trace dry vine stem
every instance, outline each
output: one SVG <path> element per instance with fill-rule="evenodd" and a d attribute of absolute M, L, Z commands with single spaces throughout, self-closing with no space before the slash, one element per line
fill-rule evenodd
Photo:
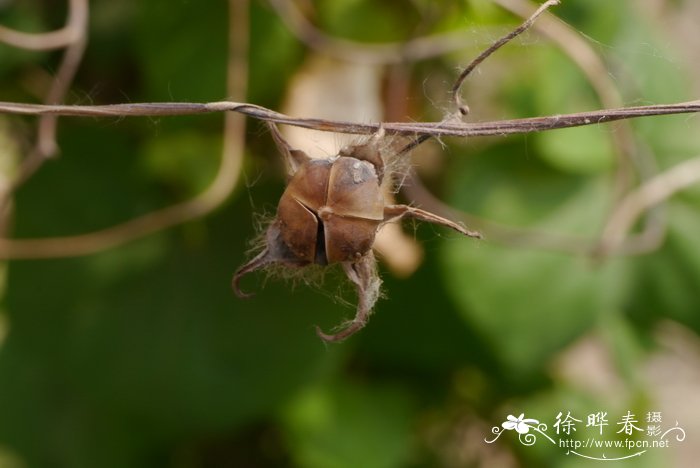
<path fill-rule="evenodd" d="M 464 79 L 486 58 L 500 47 L 532 25 L 535 18 L 558 1 L 548 0 L 521 26 L 495 43 L 464 69 L 452 89 L 456 112 L 441 122 L 364 124 L 316 119 L 290 117 L 253 104 L 227 101 L 207 103 L 144 103 L 97 106 L 72 106 L 49 103 L 44 105 L 0 102 L 0 113 L 32 115 L 54 119 L 58 116 L 88 116 L 95 117 L 118 116 L 168 116 L 222 112 L 242 114 L 265 121 L 269 124 L 278 123 L 325 131 L 366 135 L 384 133 L 409 137 L 413 140 L 396 152 L 399 157 L 430 137 L 451 136 L 462 137 L 517 134 L 604 123 L 638 117 L 699 112 L 700 101 L 671 104 L 609 109 L 562 115 L 490 122 L 462 123 L 458 118 L 468 114 L 468 108 L 460 99 L 459 92 Z M 123 229 L 115 229 L 66 238 L 17 240 L 0 238 L 0 258 L 42 258 L 85 254 L 110 247 L 153 231 L 149 226 L 162 228 L 207 212 L 196 200 L 192 205 L 177 206 L 162 211 L 163 217 L 153 224 L 138 219 L 131 223 L 125 223 Z M 374 261 L 370 248 L 354 258 L 338 257 L 347 275 L 358 291 L 358 313 L 350 326 L 334 335 L 319 333 L 326 341 L 341 340 L 358 330 L 364 325 L 378 295 L 379 280 L 374 271 Z M 234 281 L 236 288 L 241 275 L 272 261 L 280 261 L 299 266 L 299 251 L 295 253 L 281 240 L 282 234 L 278 224 L 267 233 L 267 248 L 241 270 Z M 352 159 L 351 164 L 367 165 L 368 180 L 374 182 L 372 171 L 380 185 L 386 160 L 375 137 L 345 150 L 343 157 Z M 370 215 L 371 226 L 367 243 L 371 245 L 372 231 L 385 222 L 404 216 L 413 216 L 448 226 L 465 234 L 476 235 L 448 220 L 412 207 L 382 205 L 382 216 Z M 294 150 L 286 146 L 272 126 L 278 145 L 288 161 L 295 161 Z M 312 241 L 314 260 L 330 253 L 330 247 L 319 248 L 318 237 Z M 646 202 L 631 204 L 629 219 L 650 204 Z M 320 205 L 312 215 L 318 229 L 318 220 L 327 214 Z M 292 173 L 296 174 L 306 162 L 304 157 L 297 154 L 299 158 Z M 232 7 L 244 2 L 230 0 Z M 72 0 L 71 6 L 78 5 L 82 0 Z M 626 225 L 618 228 L 618 232 L 628 229 Z M 291 193 L 289 199 L 299 200 Z M 378 149 L 378 157 L 371 154 Z M 68 35 L 67 40 L 76 38 Z M 66 249 L 69 244 L 75 247 Z"/>

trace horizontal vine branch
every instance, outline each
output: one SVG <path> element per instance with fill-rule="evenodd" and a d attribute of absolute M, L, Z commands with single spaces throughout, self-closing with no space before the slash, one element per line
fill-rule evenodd
<path fill-rule="evenodd" d="M 316 130 L 352 134 L 370 134 L 376 132 L 381 125 L 386 132 L 394 134 L 467 137 L 472 136 L 493 136 L 528 133 L 603 123 L 632 118 L 700 112 L 700 100 L 679 103 L 628 107 L 540 117 L 484 122 L 473 122 L 467 123 L 450 120 L 439 122 L 422 122 L 358 123 L 310 118 L 294 118 L 254 104 L 223 101 L 208 103 L 167 102 L 163 103 L 136 103 L 105 105 L 52 105 L 0 102 L 0 114 L 46 115 L 85 117 L 174 116 L 226 112 L 236 112 L 261 120 L 296 126 Z"/>

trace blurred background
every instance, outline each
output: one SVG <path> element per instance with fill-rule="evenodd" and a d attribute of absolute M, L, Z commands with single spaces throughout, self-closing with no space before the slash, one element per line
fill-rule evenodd
<path fill-rule="evenodd" d="M 18 253 L 2 243 L 3 256 L 36 257 L 3 261 L 0 270 L 0 468 L 21 467 L 580 467 L 604 463 L 571 454 L 541 436 L 529 447 L 510 430 L 488 444 L 508 415 L 538 419 L 552 438 L 558 412 L 582 420 L 570 439 L 583 440 L 597 432 L 585 427 L 589 413 L 607 412 L 609 424 L 600 440 L 653 440 L 647 426 L 682 427 L 688 436 L 634 458 L 635 467 L 696 466 L 700 428 L 700 189 L 682 191 L 645 216 L 615 248 L 603 249 L 605 228 L 624 196 L 646 180 L 700 154 L 699 119 L 685 115 L 510 137 L 455 139 L 426 142 L 411 155 L 417 173 L 397 199 L 442 212 L 483 231 L 486 241 L 474 241 L 433 226 L 408 223 L 383 233 L 378 243 L 385 294 L 366 328 L 340 345 L 325 345 L 314 334 L 314 324 L 328 330 L 354 314 L 354 291 L 332 267 L 319 286 L 258 274 L 245 278 L 243 287 L 257 296 L 241 301 L 230 290 L 231 275 L 250 255 L 251 241 L 274 212 L 286 180 L 281 159 L 263 123 L 248 119 L 244 140 L 231 132 L 228 142 L 244 151 L 240 172 L 230 172 L 232 193 L 201 217 L 85 255 L 28 248 Z M 359 121 L 438 121 L 452 110 L 448 92 L 460 68 L 534 9 L 530 1 L 324 0 L 231 0 L 244 15 L 230 15 L 226 1 L 93 0 L 83 35 L 68 41 L 69 48 L 87 37 L 85 53 L 61 100 L 73 104 L 167 101 L 211 102 L 233 97 L 293 115 Z M 463 95 L 471 110 L 469 121 L 484 121 L 697 99 L 700 94 L 700 3 L 690 0 L 566 0 L 552 12 L 569 26 L 548 16 L 485 62 L 466 82 Z M 0 178 L 7 209 L 2 222 L 4 236 L 21 239 L 69 238 L 68 246 L 79 251 L 91 238 L 69 237 L 100 230 L 194 197 L 218 177 L 224 131 L 223 115 L 146 118 L 61 118 L 57 133 L 58 155 L 38 166 L 16 190 L 9 190 L 34 148 L 37 119 L 0 115 Z M 66 49 L 29 50 L 0 43 L 0 101 L 42 102 L 56 85 Z M 0 25 L 32 34 L 60 29 L 68 18 L 69 3 L 46 0 L 0 0 Z M 347 140 L 340 136 L 283 128 L 292 143 L 318 157 L 333 155 Z M 237 46 L 249 36 L 249 47 L 235 59 L 238 73 L 248 67 L 246 96 L 235 96 L 226 83 L 230 17 Z M 641 430 L 628 437 L 617 423 L 630 411 Z M 625 457 L 640 450 L 580 450 L 589 456 Z"/>

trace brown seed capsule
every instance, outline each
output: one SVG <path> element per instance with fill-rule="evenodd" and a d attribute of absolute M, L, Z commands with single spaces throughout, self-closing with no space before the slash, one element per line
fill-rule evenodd
<path fill-rule="evenodd" d="M 358 291 L 358 308 L 355 318 L 338 334 L 328 335 L 317 329 L 318 336 L 327 341 L 341 341 L 364 326 L 379 295 L 380 280 L 376 272 L 376 263 L 372 250 L 377 231 L 384 224 L 407 216 L 449 227 L 469 236 L 480 238 L 480 234 L 466 230 L 463 226 L 431 213 L 406 205 L 386 205 L 382 190 L 385 163 L 378 145 L 381 132 L 366 143 L 345 148 L 335 157 L 328 159 L 311 159 L 303 152 L 291 149 L 278 132 L 274 125 L 270 125 L 273 135 L 289 166 L 291 178 L 279 202 L 276 219 L 269 227 L 265 237 L 266 245 L 265 249 L 235 273 L 232 284 L 234 291 L 241 297 L 247 296 L 238 287 L 242 276 L 272 263 L 281 263 L 296 269 L 313 263 L 322 265 L 341 263 L 346 274 Z"/>
<path fill-rule="evenodd" d="M 341 157 L 328 160 L 311 160 L 301 167 L 292 178 L 279 203 L 277 214 L 282 238 L 291 251 L 301 260 L 310 263 L 325 264 L 355 260 L 371 249 L 377 229 L 383 220 L 384 200 L 374 166 L 367 162 L 351 157 Z"/>

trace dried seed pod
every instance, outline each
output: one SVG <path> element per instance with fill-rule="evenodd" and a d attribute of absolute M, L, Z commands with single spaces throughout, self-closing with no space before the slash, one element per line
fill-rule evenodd
<path fill-rule="evenodd" d="M 406 217 L 410 217 L 446 226 L 471 237 L 480 237 L 479 233 L 469 231 L 457 223 L 411 206 L 403 205 L 386 205 L 382 189 L 385 165 L 379 146 L 381 131 L 366 143 L 345 148 L 337 156 L 327 159 L 311 159 L 303 152 L 291 149 L 271 123 L 271 131 L 288 164 L 291 177 L 278 205 L 277 216 L 266 232 L 264 250 L 236 272 L 232 282 L 233 290 L 241 297 L 247 297 L 238 287 L 242 276 L 272 263 L 281 263 L 295 269 L 312 264 L 324 265 L 341 263 L 346 274 L 356 287 L 358 294 L 358 306 L 355 318 L 337 334 L 326 334 L 317 328 L 318 335 L 326 341 L 341 341 L 364 326 L 379 295 L 380 280 L 376 271 L 376 262 L 372 250 L 376 233 L 383 224 Z"/>
<path fill-rule="evenodd" d="M 367 162 L 351 157 L 342 156 L 326 160 L 310 160 L 294 174 L 281 198 L 277 212 L 277 221 L 280 227 L 281 236 L 285 243 L 298 259 L 306 263 L 325 264 L 356 260 L 370 250 L 377 230 L 383 219 L 383 198 L 374 166 Z"/>

